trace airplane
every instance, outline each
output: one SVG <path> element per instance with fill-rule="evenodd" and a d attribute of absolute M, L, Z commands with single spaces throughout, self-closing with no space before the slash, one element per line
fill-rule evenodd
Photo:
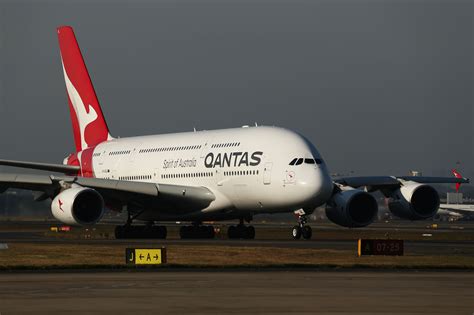
<path fill-rule="evenodd" d="M 126 224 L 115 228 L 115 238 L 166 238 L 168 229 L 155 223 L 181 221 L 193 223 L 180 228 L 180 238 L 215 238 L 212 225 L 202 225 L 205 221 L 239 220 L 239 224 L 230 226 L 227 232 L 229 239 L 254 239 L 255 228 L 249 224 L 256 214 L 294 212 L 297 216 L 297 223 L 290 232 L 294 239 L 310 239 L 313 231 L 307 223 L 307 217 L 317 207 L 325 205 L 327 217 L 336 224 L 347 227 L 363 227 L 372 223 L 377 216 L 378 204 L 370 192 L 379 190 L 390 198 L 389 207 L 393 213 L 405 219 L 418 220 L 430 218 L 436 214 L 440 203 L 438 194 L 430 183 L 468 183 L 467 178 L 395 176 L 378 176 L 331 178 L 326 163 L 317 149 L 307 138 L 296 132 L 278 127 L 258 126 L 206 131 L 198 131 L 124 138 L 115 138 L 111 136 L 72 27 L 60 26 L 57 31 L 75 144 L 75 151 L 66 157 L 61 164 L 0 160 L 1 165 L 53 172 L 64 175 L 8 173 L 0 173 L 0 192 L 10 188 L 33 190 L 36 200 L 52 199 L 51 208 L 53 216 L 64 224 L 75 225 L 94 225 L 100 221 L 106 208 L 116 211 L 126 211 L 128 218 Z M 146 222 L 146 225 L 133 225 L 137 221 Z"/>
<path fill-rule="evenodd" d="M 461 218 L 465 216 L 467 216 L 474 215 L 474 205 L 472 204 L 450 204 L 446 203 L 448 204 L 440 204 L 438 212 L 438 214 L 444 215 L 448 215 L 454 217 Z M 453 169 L 452 172 L 455 178 L 463 178 L 461 174 L 455 169 Z M 456 183 L 455 189 L 458 194 L 461 184 L 462 183 Z"/>

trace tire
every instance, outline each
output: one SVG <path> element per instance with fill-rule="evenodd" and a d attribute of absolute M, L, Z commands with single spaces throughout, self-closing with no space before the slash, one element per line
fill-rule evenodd
<path fill-rule="evenodd" d="M 312 235 L 312 228 L 309 226 L 305 226 L 307 225 L 303 226 L 302 230 L 301 231 L 303 238 L 307 240 L 311 239 Z"/>
<path fill-rule="evenodd" d="M 233 225 L 228 228 L 228 237 L 229 239 L 233 239 L 237 238 L 237 230 L 236 226 L 233 226 Z"/>
<path fill-rule="evenodd" d="M 182 226 L 180 229 L 180 238 L 183 239 L 187 239 L 188 237 L 188 226 Z"/>
<path fill-rule="evenodd" d="M 167 235 L 167 228 L 164 226 L 154 226 L 152 230 L 152 238 L 159 239 L 166 239 Z"/>
<path fill-rule="evenodd" d="M 247 226 L 245 230 L 245 237 L 243 238 L 248 239 L 254 239 L 255 237 L 255 228 L 252 226 Z"/>
<path fill-rule="evenodd" d="M 121 226 L 116 226 L 115 229 L 115 237 L 116 239 L 120 239 L 124 238 L 123 227 Z"/>
<path fill-rule="evenodd" d="M 246 239 L 247 237 L 247 230 L 246 226 L 240 224 L 236 226 L 236 239 Z"/>
<path fill-rule="evenodd" d="M 206 228 L 207 232 L 206 235 L 208 239 L 214 239 L 215 235 L 214 227 L 212 226 L 207 226 Z"/>
<path fill-rule="evenodd" d="M 145 232 L 145 226 L 130 226 L 124 230 L 126 231 L 125 233 L 127 234 L 125 238 L 140 239 L 148 238 Z"/>
<path fill-rule="evenodd" d="M 301 228 L 298 226 L 294 226 L 292 230 L 292 235 L 293 239 L 297 240 L 301 238 L 302 232 Z"/>
<path fill-rule="evenodd" d="M 204 239 L 208 238 L 208 231 L 207 226 L 194 226 L 193 229 L 193 238 L 198 239 Z"/>

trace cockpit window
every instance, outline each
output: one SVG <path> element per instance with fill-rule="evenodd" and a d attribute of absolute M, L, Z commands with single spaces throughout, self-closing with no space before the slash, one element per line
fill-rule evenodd
<path fill-rule="evenodd" d="M 323 163 L 322 159 L 315 158 L 317 159 L 309 158 L 295 158 L 288 164 L 292 166 L 296 165 L 300 165 L 304 163 L 303 162 L 306 164 L 313 164 L 311 165 L 318 164 L 318 165 L 323 164 Z"/>

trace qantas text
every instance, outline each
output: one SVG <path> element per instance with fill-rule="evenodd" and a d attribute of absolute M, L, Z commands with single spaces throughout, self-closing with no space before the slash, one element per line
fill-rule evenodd
<path fill-rule="evenodd" d="M 209 168 L 222 167 L 229 167 L 252 166 L 256 166 L 260 164 L 263 152 L 259 151 L 252 152 L 254 153 L 244 152 L 218 153 L 219 154 L 209 153 L 207 154 L 204 161 L 205 167 Z"/>

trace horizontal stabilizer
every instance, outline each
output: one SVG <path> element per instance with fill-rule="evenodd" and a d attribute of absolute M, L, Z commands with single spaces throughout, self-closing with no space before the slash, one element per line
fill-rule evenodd
<path fill-rule="evenodd" d="M 0 160 L 0 165 L 16 167 L 23 168 L 40 170 L 47 171 L 62 173 L 67 174 L 75 174 L 80 172 L 80 166 L 65 165 L 61 164 L 56 164 L 42 163 L 22 161 L 10 160 Z"/>

